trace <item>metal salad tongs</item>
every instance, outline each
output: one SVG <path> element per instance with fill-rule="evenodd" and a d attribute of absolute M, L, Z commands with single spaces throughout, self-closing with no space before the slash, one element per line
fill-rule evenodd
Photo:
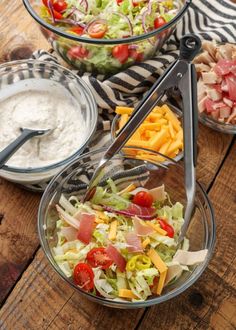
<path fill-rule="evenodd" d="M 137 106 L 129 120 L 119 133 L 119 134 L 103 155 L 93 175 L 84 198 L 84 201 L 88 200 L 93 194 L 101 176 L 104 168 L 106 164 L 115 154 L 119 152 L 134 132 L 157 104 L 168 90 L 172 88 L 178 89 L 182 97 L 183 107 L 183 121 L 184 143 L 184 158 L 185 180 L 185 187 L 187 199 L 187 204 L 185 210 L 184 221 L 178 241 L 179 244 L 183 239 L 186 233 L 191 217 L 194 205 L 196 185 L 196 177 L 195 170 L 197 154 L 197 145 L 196 141 L 197 137 L 198 115 L 197 104 L 197 81 L 195 67 L 191 62 L 195 56 L 199 51 L 201 47 L 201 42 L 199 38 L 193 34 L 183 36 L 180 42 L 180 54 L 178 59 L 172 63 L 164 73 L 156 82 Z"/>

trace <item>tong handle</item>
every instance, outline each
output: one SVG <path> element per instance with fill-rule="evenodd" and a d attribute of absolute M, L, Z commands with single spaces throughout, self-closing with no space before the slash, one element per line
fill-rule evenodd
<path fill-rule="evenodd" d="M 201 41 L 199 37 L 193 34 L 188 34 L 184 36 L 183 36 L 180 41 L 180 54 L 179 59 L 182 60 L 186 60 L 190 63 L 199 52 L 201 48 Z"/>

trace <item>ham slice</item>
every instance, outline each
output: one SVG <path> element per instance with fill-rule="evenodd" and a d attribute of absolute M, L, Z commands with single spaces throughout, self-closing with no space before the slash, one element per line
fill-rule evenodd
<path fill-rule="evenodd" d="M 149 190 L 149 192 L 152 196 L 155 202 L 156 201 L 164 201 L 166 199 L 166 195 L 165 188 L 164 184 L 160 186 Z"/>
<path fill-rule="evenodd" d="M 132 203 L 131 202 L 129 206 L 127 209 L 123 210 L 117 210 L 112 208 L 112 207 L 102 205 L 103 209 L 109 212 L 124 215 L 130 217 L 137 216 L 144 220 L 151 220 L 155 218 L 156 216 L 156 210 L 157 209 L 153 208 L 142 207 Z"/>
<path fill-rule="evenodd" d="M 142 236 L 146 236 L 151 234 L 155 232 L 154 229 L 149 226 L 145 225 L 146 224 L 141 222 L 143 221 L 136 216 L 133 219 L 133 223 L 135 231 L 138 234 L 136 235 Z"/>
<path fill-rule="evenodd" d="M 203 262 L 205 259 L 209 250 L 205 249 L 203 250 L 198 251 L 190 252 L 192 251 L 178 250 L 176 253 L 173 258 L 173 262 L 178 262 L 182 265 L 192 266 Z"/>
<path fill-rule="evenodd" d="M 126 267 L 126 261 L 124 257 L 121 254 L 113 245 L 109 245 L 106 249 L 106 252 L 110 259 L 117 265 L 118 269 L 122 272 L 124 272 Z"/>
<path fill-rule="evenodd" d="M 78 230 L 72 227 L 68 226 L 69 227 L 62 227 L 61 232 L 64 237 L 65 237 L 67 241 L 73 241 L 77 239 L 77 236 Z"/>
<path fill-rule="evenodd" d="M 125 236 L 126 243 L 128 244 L 128 248 L 127 248 L 130 253 L 139 252 L 143 252 L 143 249 L 141 244 L 141 240 L 135 232 L 128 232 Z"/>
<path fill-rule="evenodd" d="M 81 212 L 80 215 L 80 221 L 79 230 L 77 236 L 78 239 L 82 242 L 86 244 L 89 244 L 91 240 L 92 237 L 93 227 L 95 219 L 95 215 L 93 214 L 85 213 Z"/>
<path fill-rule="evenodd" d="M 216 84 L 218 82 L 218 78 L 216 73 L 211 71 L 212 72 L 203 72 L 202 75 L 202 79 L 205 84 Z"/>

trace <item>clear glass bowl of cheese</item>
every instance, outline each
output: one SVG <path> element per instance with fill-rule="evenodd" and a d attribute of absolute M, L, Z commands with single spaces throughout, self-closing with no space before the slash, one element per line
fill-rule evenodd
<path fill-rule="evenodd" d="M 160 295 L 153 295 L 142 301 L 126 301 L 114 300 L 98 296 L 85 291 L 74 283 L 73 277 L 65 273 L 55 257 L 55 248 L 62 239 L 58 232 L 57 222 L 59 218 L 56 208 L 62 195 L 68 200 L 81 200 L 85 193 L 87 186 L 92 174 L 97 167 L 100 157 L 105 150 L 104 148 L 89 153 L 83 154 L 64 168 L 49 184 L 42 197 L 38 214 L 38 231 L 42 247 L 50 263 L 55 271 L 80 294 L 84 297 L 92 301 L 109 307 L 125 309 L 130 308 L 139 308 L 151 306 L 169 300 L 182 293 L 195 283 L 206 268 L 212 256 L 215 242 L 216 231 L 214 214 L 209 200 L 206 193 L 198 182 L 197 187 L 195 201 L 195 205 L 190 225 L 186 236 L 189 240 L 189 251 L 207 250 L 205 259 L 199 263 L 191 267 L 190 271 L 185 272 L 165 286 Z M 106 165 L 100 182 L 104 182 L 104 179 L 112 178 L 120 191 L 131 184 L 140 187 L 151 189 L 164 184 L 165 189 L 173 203 L 178 201 L 185 206 L 186 202 L 184 183 L 184 171 L 183 167 L 170 158 L 165 160 L 168 165 L 153 160 L 157 156 L 164 156 L 149 150 L 153 157 L 152 160 L 137 159 L 130 151 L 129 155 L 119 154 L 115 155 Z M 75 252 L 72 245 L 73 241 L 66 241 L 66 245 L 71 246 L 71 255 Z M 132 148 L 129 150 L 136 153 L 141 150 L 137 148 Z M 78 263 L 83 261 L 77 259 Z M 71 260 L 72 263 L 75 259 Z"/>
<path fill-rule="evenodd" d="M 33 190 L 42 191 L 53 176 L 59 172 L 66 164 L 80 155 L 89 143 L 96 129 L 98 112 L 95 100 L 88 86 L 78 77 L 70 71 L 52 62 L 29 60 L 9 62 L 0 66 L 0 79 L 1 83 L 0 98 L 1 107 L 0 112 L 1 119 L 0 130 L 2 137 L 0 147 L 1 151 L 20 134 L 19 128 L 51 128 L 53 132 L 43 139 L 32 139 L 19 149 L 0 171 L 0 176 L 8 180 L 22 185 Z M 35 127 L 27 127 L 29 124 Z"/>

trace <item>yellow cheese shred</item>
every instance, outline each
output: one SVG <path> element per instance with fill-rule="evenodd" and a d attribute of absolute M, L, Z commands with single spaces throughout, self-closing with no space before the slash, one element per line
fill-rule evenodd
<path fill-rule="evenodd" d="M 115 220 L 111 223 L 108 237 L 109 240 L 115 240 L 117 231 L 117 220 Z"/>
<path fill-rule="evenodd" d="M 168 268 L 167 267 L 166 265 L 162 260 L 156 251 L 152 248 L 148 251 L 147 255 L 150 257 L 150 258 L 153 263 L 158 270 L 160 274 L 166 272 Z"/>
<path fill-rule="evenodd" d="M 144 250 L 150 242 L 151 242 L 148 236 L 142 243 L 142 246 Z"/>
<path fill-rule="evenodd" d="M 158 282 L 157 289 L 156 293 L 159 295 L 160 295 L 162 291 L 164 286 L 167 273 L 167 270 L 165 271 L 161 273 L 160 272 L 160 276 Z"/>
<path fill-rule="evenodd" d="M 167 232 L 161 228 L 160 227 L 159 225 L 156 225 L 152 223 L 148 222 L 147 221 L 147 225 L 151 227 L 152 228 L 161 235 L 166 236 L 167 234 Z"/>
<path fill-rule="evenodd" d="M 137 295 L 136 297 L 131 290 L 127 289 L 119 289 L 119 294 L 118 292 L 119 297 L 123 298 L 136 299 L 137 299 Z"/>

